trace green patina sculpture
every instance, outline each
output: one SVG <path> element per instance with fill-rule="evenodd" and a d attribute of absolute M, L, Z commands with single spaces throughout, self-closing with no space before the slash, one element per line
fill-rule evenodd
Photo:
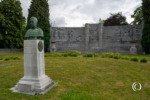
<path fill-rule="evenodd" d="M 43 34 L 43 30 L 42 29 L 37 27 L 37 25 L 38 21 L 36 17 L 31 17 L 30 20 L 30 29 L 28 29 L 25 35 L 25 39 L 43 39 L 44 35 Z"/>

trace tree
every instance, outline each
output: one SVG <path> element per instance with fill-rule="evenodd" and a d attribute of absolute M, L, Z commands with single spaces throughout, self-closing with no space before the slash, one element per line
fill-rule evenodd
<path fill-rule="evenodd" d="M 146 54 L 150 54 L 150 0 L 141 0 L 143 1 L 142 6 L 143 13 L 144 25 L 142 39 L 142 45 L 144 50 Z"/>
<path fill-rule="evenodd" d="M 39 27 L 43 30 L 44 34 L 44 42 L 45 40 L 44 44 L 45 42 L 44 46 L 45 44 L 44 48 L 45 46 L 45 51 L 48 51 L 49 50 L 50 40 L 50 29 L 51 25 L 50 27 L 49 14 L 49 9 L 48 0 L 32 0 L 31 3 L 28 16 L 27 23 L 27 30 L 29 27 L 29 19 L 32 17 L 36 17 L 38 20 L 38 27 Z"/>
<path fill-rule="evenodd" d="M 104 26 L 110 26 L 123 25 L 127 25 L 128 23 L 126 21 L 126 17 L 121 14 L 123 13 L 114 13 L 116 14 L 111 14 L 111 16 L 104 21 Z"/>
<path fill-rule="evenodd" d="M 143 15 L 142 6 L 140 6 L 135 10 L 133 15 L 130 16 L 135 19 L 134 20 L 131 24 L 141 24 L 143 21 Z"/>
<path fill-rule="evenodd" d="M 25 18 L 23 17 L 21 5 L 20 1 L 16 0 L 2 0 L 0 3 L 0 48 L 18 48 L 22 47 L 23 41 L 23 37 L 22 32 L 23 34 L 24 27 L 23 27 L 25 23 Z"/>

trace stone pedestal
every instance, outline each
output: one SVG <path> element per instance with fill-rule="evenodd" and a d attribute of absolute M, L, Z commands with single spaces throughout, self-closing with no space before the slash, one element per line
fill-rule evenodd
<path fill-rule="evenodd" d="M 10 89 L 14 92 L 29 94 L 43 94 L 53 87 L 54 86 L 54 82 L 46 75 L 45 74 L 45 69 L 44 52 L 44 41 L 42 40 L 24 40 L 24 77 L 20 79 L 16 86 L 14 88 Z"/>

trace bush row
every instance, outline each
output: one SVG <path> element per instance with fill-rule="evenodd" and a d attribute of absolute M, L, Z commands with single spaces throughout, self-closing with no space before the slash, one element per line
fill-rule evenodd
<path fill-rule="evenodd" d="M 8 57 L 4 58 L 0 58 L 0 60 L 4 61 L 15 60 L 20 60 L 20 58 L 18 57 Z"/>
<path fill-rule="evenodd" d="M 45 55 L 45 57 L 76 57 L 81 56 L 81 52 L 77 51 L 66 51 L 62 53 L 50 53 Z"/>
<path fill-rule="evenodd" d="M 79 57 L 77 56 L 86 57 L 99 57 L 106 58 L 121 59 L 128 60 L 136 62 L 140 62 L 145 63 L 147 62 L 147 59 L 146 58 L 136 57 L 137 56 L 133 57 L 135 56 L 125 55 L 110 53 L 102 53 L 104 54 L 93 53 L 81 54 L 81 52 L 77 51 L 65 51 L 67 52 L 59 53 L 50 53 L 45 55 L 45 57 Z"/>
<path fill-rule="evenodd" d="M 146 58 L 136 57 L 135 55 L 135 57 L 127 55 L 116 54 L 112 53 L 103 53 L 105 54 L 101 54 L 101 57 L 105 58 L 104 57 L 117 59 L 121 59 L 128 60 L 136 62 L 146 63 L 147 61 L 147 59 Z"/>

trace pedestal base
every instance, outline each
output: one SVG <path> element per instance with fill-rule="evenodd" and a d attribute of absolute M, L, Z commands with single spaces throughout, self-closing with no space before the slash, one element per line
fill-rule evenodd
<path fill-rule="evenodd" d="M 17 93 L 21 93 L 33 95 L 38 94 L 43 94 L 45 93 L 52 88 L 55 84 L 50 78 L 45 75 L 40 78 L 31 78 L 33 79 L 25 77 L 24 77 L 19 81 L 15 87 L 11 88 L 12 91 Z"/>
<path fill-rule="evenodd" d="M 24 77 L 21 79 L 20 80 L 15 87 L 11 88 L 12 91 L 15 92 L 29 94 L 33 94 L 31 95 L 38 94 L 43 94 L 53 87 L 54 86 L 54 82 L 47 76 L 45 74 L 45 68 L 44 51 L 44 41 L 42 40 L 24 40 Z"/>

